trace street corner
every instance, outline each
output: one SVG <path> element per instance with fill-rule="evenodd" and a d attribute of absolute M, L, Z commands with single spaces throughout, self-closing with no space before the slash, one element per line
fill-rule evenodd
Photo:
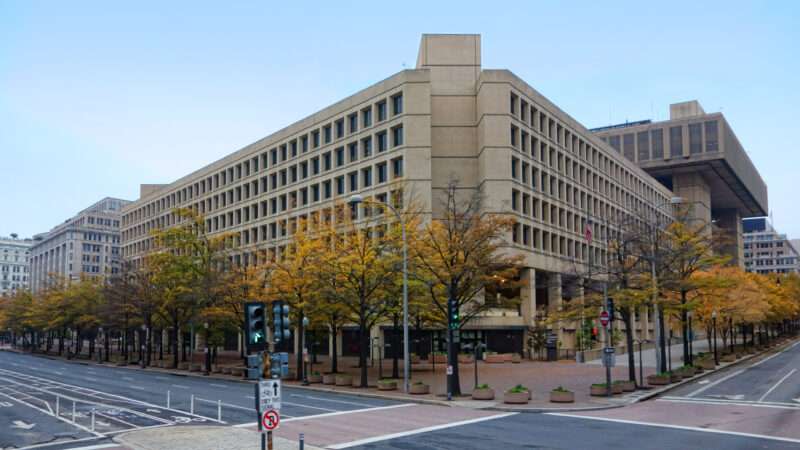
<path fill-rule="evenodd" d="M 132 450 L 252 450 L 257 450 L 261 448 L 261 433 L 254 429 L 241 427 L 219 426 L 185 426 L 181 427 L 163 427 L 132 431 L 117 436 L 114 440 L 126 448 Z M 296 450 L 300 448 L 299 441 L 278 436 L 274 436 L 273 440 L 274 450 Z M 319 448 L 312 445 L 304 445 L 304 449 L 315 450 Z"/>

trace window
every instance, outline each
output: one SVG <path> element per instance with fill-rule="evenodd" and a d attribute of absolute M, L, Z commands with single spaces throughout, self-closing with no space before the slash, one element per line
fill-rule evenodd
<path fill-rule="evenodd" d="M 353 133 L 357 132 L 358 128 L 358 117 L 357 113 L 353 113 L 348 116 L 349 128 L 349 133 Z"/>
<path fill-rule="evenodd" d="M 270 150 L 271 163 L 274 167 L 278 162 L 278 155 L 277 150 L 278 149 L 274 148 Z M 223 184 L 225 184 L 225 176 L 223 172 Z"/>
<path fill-rule="evenodd" d="M 378 152 L 382 152 L 387 150 L 388 148 L 388 143 L 387 134 L 384 130 L 383 132 L 381 132 L 376 135 L 377 143 L 377 147 Z"/>
<path fill-rule="evenodd" d="M 323 154 L 323 170 L 326 171 L 331 170 L 331 152 L 327 152 Z"/>
<path fill-rule="evenodd" d="M 664 156 L 663 133 L 663 129 L 657 129 L 651 130 L 652 152 L 652 159 L 662 159 Z"/>
<path fill-rule="evenodd" d="M 708 121 L 704 123 L 705 129 L 706 152 L 714 152 L 718 151 L 718 134 L 717 121 Z"/>
<path fill-rule="evenodd" d="M 619 152 L 621 150 L 620 147 L 620 136 L 610 136 L 609 139 L 609 145 L 613 148 Z"/>
<path fill-rule="evenodd" d="M 318 148 L 320 144 L 320 134 L 319 130 L 316 130 L 312 132 L 312 144 L 313 148 Z"/>
<path fill-rule="evenodd" d="M 308 151 L 308 137 L 309 136 L 305 135 L 301 137 L 301 144 L 302 152 L 304 153 Z"/>
<path fill-rule="evenodd" d="M 378 183 L 383 183 L 387 181 L 387 164 L 385 163 L 381 163 L 376 166 L 377 170 L 378 178 Z"/>
<path fill-rule="evenodd" d="M 332 129 L 330 125 L 328 125 L 323 128 L 323 133 L 324 141 L 326 144 L 331 142 L 332 138 Z"/>
<path fill-rule="evenodd" d="M 403 145 L 403 126 L 401 125 L 396 127 L 392 129 L 392 135 L 393 147 L 395 147 Z"/>
<path fill-rule="evenodd" d="M 518 128 L 512 125 L 510 129 L 510 138 L 511 146 L 515 147 L 517 146 L 517 142 Z"/>
<path fill-rule="evenodd" d="M 311 160 L 312 166 L 312 175 L 318 175 L 320 171 L 319 157 L 315 157 Z"/>
<path fill-rule="evenodd" d="M 345 154 L 344 147 L 340 147 L 335 150 L 336 166 L 337 167 L 343 166 L 345 163 Z"/>
<path fill-rule="evenodd" d="M 336 138 L 339 139 L 343 137 L 344 135 L 344 119 L 340 119 L 335 122 L 335 126 Z"/>
<path fill-rule="evenodd" d="M 362 145 L 363 157 L 368 157 L 372 155 L 372 141 L 370 137 L 366 138 L 362 140 Z"/>
<path fill-rule="evenodd" d="M 281 161 L 285 161 L 288 159 L 287 152 L 287 148 L 286 144 L 280 146 L 280 155 Z"/>
<path fill-rule="evenodd" d="M 518 99 L 516 95 L 512 93 L 510 96 L 510 113 L 512 114 L 516 114 L 517 108 L 517 99 Z"/>
<path fill-rule="evenodd" d="M 386 101 L 382 101 L 376 104 L 378 118 L 376 119 L 380 122 L 386 120 L 387 116 L 387 106 Z"/>
<path fill-rule="evenodd" d="M 702 124 L 698 123 L 696 124 L 689 124 L 688 128 L 689 130 L 689 134 L 690 154 L 697 154 L 702 153 Z"/>
<path fill-rule="evenodd" d="M 370 127 L 372 123 L 372 113 L 371 108 L 367 108 L 367 109 L 362 110 L 361 115 L 362 113 L 362 126 L 365 128 Z"/>
<path fill-rule="evenodd" d="M 513 179 L 517 179 L 518 177 L 518 172 L 519 160 L 516 158 L 512 158 L 511 165 L 511 175 Z"/>
<path fill-rule="evenodd" d="M 371 166 L 366 168 L 362 169 L 362 184 L 364 188 L 370 187 L 372 184 L 372 170 Z"/>
<path fill-rule="evenodd" d="M 678 157 L 683 155 L 682 128 L 681 126 L 676 126 L 674 127 L 670 127 L 669 132 L 670 154 L 671 157 Z"/>
<path fill-rule="evenodd" d="M 637 145 L 638 161 L 645 161 L 650 159 L 650 146 L 649 135 L 647 131 L 637 133 Z"/>
<path fill-rule="evenodd" d="M 403 113 L 403 98 L 402 93 L 396 95 L 392 97 L 392 111 L 393 115 L 398 115 Z"/>
<path fill-rule="evenodd" d="M 323 183 L 323 188 L 324 196 L 325 200 L 330 198 L 332 194 L 332 189 L 331 182 L 332 181 L 328 180 L 324 182 Z"/>
<path fill-rule="evenodd" d="M 632 161 L 636 160 L 635 159 L 634 142 L 634 133 L 629 133 L 624 135 L 623 136 L 623 153 L 625 157 Z"/>
<path fill-rule="evenodd" d="M 312 202 L 316 202 L 320 200 L 320 197 L 319 184 L 315 184 L 311 186 L 312 194 Z"/>
<path fill-rule="evenodd" d="M 358 147 L 357 142 L 353 142 L 348 145 L 349 161 L 353 162 L 358 160 Z"/>
<path fill-rule="evenodd" d="M 343 195 L 345 192 L 345 181 L 344 176 L 340 176 L 335 179 L 336 185 L 336 194 L 339 195 Z"/>
<path fill-rule="evenodd" d="M 397 158 L 392 160 L 392 164 L 393 176 L 395 178 L 402 177 L 403 175 L 403 158 Z"/>
<path fill-rule="evenodd" d="M 351 192 L 355 192 L 358 188 L 358 173 L 359 172 L 355 171 L 348 174 L 349 190 Z"/>
<path fill-rule="evenodd" d="M 297 151 L 297 142 L 298 141 L 294 140 L 290 142 L 290 149 L 291 149 L 290 153 L 292 157 L 296 157 L 298 152 Z"/>

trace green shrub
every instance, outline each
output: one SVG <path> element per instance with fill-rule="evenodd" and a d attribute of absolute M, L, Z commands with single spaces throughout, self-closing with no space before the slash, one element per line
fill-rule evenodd
<path fill-rule="evenodd" d="M 607 384 L 605 383 L 595 383 L 590 386 L 595 387 L 607 388 Z"/>
<path fill-rule="evenodd" d="M 488 389 L 490 388 L 488 384 L 482 383 L 484 384 L 478 384 L 475 389 Z"/>
<path fill-rule="evenodd" d="M 551 391 L 556 392 L 572 392 L 562 386 L 559 386 Z"/>
<path fill-rule="evenodd" d="M 519 384 L 508 390 L 509 393 L 518 393 L 529 392 L 528 388 L 520 384 Z"/>

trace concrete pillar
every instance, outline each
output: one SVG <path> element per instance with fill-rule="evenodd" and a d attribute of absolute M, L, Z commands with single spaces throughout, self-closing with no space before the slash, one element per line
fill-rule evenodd
<path fill-rule="evenodd" d="M 737 209 L 714 209 L 713 216 L 716 221 L 716 225 L 722 234 L 721 244 L 718 250 L 722 253 L 731 256 L 731 260 L 728 264 L 737 265 L 744 270 L 743 240 L 742 231 L 742 219 Z"/>
<path fill-rule="evenodd" d="M 548 307 L 550 313 L 558 312 L 563 304 L 562 292 L 562 279 L 560 273 L 548 273 Z M 563 342 L 563 336 L 562 325 L 559 321 L 555 326 L 559 342 Z"/>
<path fill-rule="evenodd" d="M 687 172 L 673 174 L 673 192 L 678 196 L 683 198 L 684 207 L 688 208 L 688 219 L 692 220 L 696 220 L 702 223 L 709 224 L 711 220 L 711 210 L 710 187 L 700 173 L 696 172 Z"/>
<path fill-rule="evenodd" d="M 531 327 L 535 325 L 536 309 L 536 270 L 532 268 L 525 268 L 521 270 L 520 275 L 521 280 L 524 284 L 521 288 L 520 292 L 521 302 L 521 314 L 526 326 Z"/>

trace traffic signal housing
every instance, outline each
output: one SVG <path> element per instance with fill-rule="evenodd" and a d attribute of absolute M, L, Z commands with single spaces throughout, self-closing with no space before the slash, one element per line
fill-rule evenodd
<path fill-rule="evenodd" d="M 287 340 L 291 338 L 291 325 L 289 317 L 289 305 L 282 301 L 275 301 L 273 304 L 273 328 L 274 342 L 277 344 L 283 340 Z"/>
<path fill-rule="evenodd" d="M 458 330 L 460 327 L 460 313 L 459 308 L 457 302 L 453 300 L 448 300 L 448 315 L 449 319 L 448 322 L 450 329 L 454 330 Z"/>
<path fill-rule="evenodd" d="M 245 340 L 248 353 L 252 353 L 256 352 L 265 351 L 267 347 L 266 320 L 265 304 L 262 302 L 249 302 L 245 304 L 244 314 L 245 334 Z"/>

